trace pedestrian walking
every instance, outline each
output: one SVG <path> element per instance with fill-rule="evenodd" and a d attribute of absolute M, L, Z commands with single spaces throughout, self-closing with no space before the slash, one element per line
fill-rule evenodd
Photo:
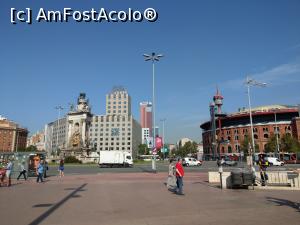
<path fill-rule="evenodd" d="M 64 161 L 65 160 L 61 159 L 59 165 L 59 172 L 60 178 L 64 176 Z"/>
<path fill-rule="evenodd" d="M 38 162 L 36 170 L 37 178 L 37 184 L 40 180 L 41 184 L 43 182 L 43 178 L 44 170 L 43 160 L 42 160 Z"/>
<path fill-rule="evenodd" d="M 176 194 L 180 195 L 184 195 L 183 192 L 183 182 L 184 170 L 182 164 L 182 160 L 183 159 L 179 158 L 175 168 L 176 168 L 176 173 L 177 185 L 177 189 Z"/>
<path fill-rule="evenodd" d="M 261 154 L 260 153 L 259 158 L 258 164 L 260 169 L 261 182 L 262 186 L 265 186 L 268 180 L 268 176 L 266 172 L 266 170 L 269 164 L 268 163 L 264 158 L 265 157 Z"/>
<path fill-rule="evenodd" d="M 13 166 L 13 164 L 11 160 L 9 158 L 8 163 L 5 169 L 6 169 L 6 176 L 7 182 L 7 186 L 11 186 L 11 173 Z"/>
<path fill-rule="evenodd" d="M 23 174 L 24 180 L 27 180 L 26 173 L 27 172 L 25 168 L 25 162 L 22 162 L 20 165 L 20 172 L 18 177 L 17 178 L 18 181 L 19 179 Z"/>
<path fill-rule="evenodd" d="M 176 191 L 177 184 L 176 183 L 176 171 L 175 166 L 173 162 L 173 159 L 170 159 L 169 164 L 169 169 L 167 181 L 167 187 L 169 191 L 174 192 Z"/>

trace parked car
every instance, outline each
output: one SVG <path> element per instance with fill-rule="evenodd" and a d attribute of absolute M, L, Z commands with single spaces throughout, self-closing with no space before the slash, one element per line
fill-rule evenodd
<path fill-rule="evenodd" d="M 230 157 L 226 157 L 221 160 L 221 164 L 224 166 L 236 166 L 237 165 L 237 161 L 232 160 Z"/>
<path fill-rule="evenodd" d="M 266 157 L 265 160 L 269 162 L 270 165 L 279 166 L 283 166 L 284 164 L 284 162 L 279 160 L 278 158 L 274 157 Z"/>
<path fill-rule="evenodd" d="M 187 157 L 183 159 L 183 166 L 188 166 L 186 167 L 191 166 L 201 166 L 202 164 L 202 162 L 194 158 Z"/>

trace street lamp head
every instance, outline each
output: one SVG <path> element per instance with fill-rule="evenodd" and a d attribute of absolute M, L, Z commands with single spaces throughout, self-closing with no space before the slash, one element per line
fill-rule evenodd
<path fill-rule="evenodd" d="M 253 86 L 266 87 L 267 85 L 267 83 L 261 82 L 259 82 L 251 78 L 250 79 L 247 75 L 246 81 L 245 83 L 249 86 Z"/>
<path fill-rule="evenodd" d="M 261 85 L 264 87 L 268 86 L 267 85 L 267 83 L 262 83 Z"/>
<path fill-rule="evenodd" d="M 56 106 L 55 109 L 61 110 L 65 109 L 61 106 Z"/>
<path fill-rule="evenodd" d="M 163 55 L 161 54 L 157 54 L 159 55 L 154 56 L 154 60 L 157 61 L 159 61 L 162 56 L 163 58 Z"/>
<path fill-rule="evenodd" d="M 152 60 L 152 56 L 151 56 L 147 54 L 143 54 L 143 55 L 145 59 L 145 61 L 147 61 Z"/>
<path fill-rule="evenodd" d="M 154 52 L 152 53 L 150 54 L 152 55 L 147 54 L 143 54 L 144 58 L 145 56 L 145 61 L 149 61 L 150 60 L 154 62 L 155 61 L 159 61 L 160 58 L 164 56 L 161 54 L 156 55 Z"/>

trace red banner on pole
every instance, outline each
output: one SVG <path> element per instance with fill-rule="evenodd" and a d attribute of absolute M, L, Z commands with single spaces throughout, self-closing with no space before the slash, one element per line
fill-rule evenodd
<path fill-rule="evenodd" d="M 162 140 L 162 138 L 160 137 L 156 137 L 156 149 L 161 149 L 163 145 Z"/>

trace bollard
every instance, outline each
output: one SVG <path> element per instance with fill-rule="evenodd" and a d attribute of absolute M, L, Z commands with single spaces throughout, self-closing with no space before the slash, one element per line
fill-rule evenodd
<path fill-rule="evenodd" d="M 220 181 L 221 189 L 223 189 L 223 185 L 222 178 L 223 168 L 221 164 L 219 167 Z"/>

